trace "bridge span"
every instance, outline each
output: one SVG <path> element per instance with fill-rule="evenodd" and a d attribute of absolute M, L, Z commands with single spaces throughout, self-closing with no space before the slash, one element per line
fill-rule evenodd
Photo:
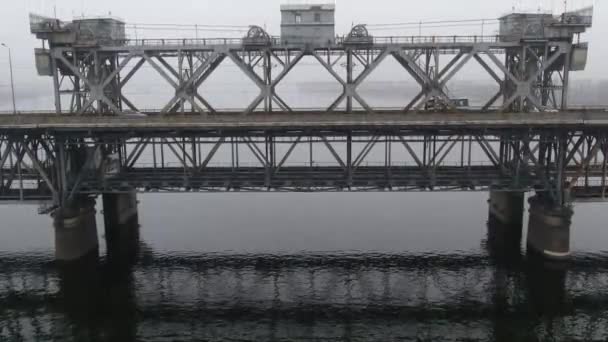
<path fill-rule="evenodd" d="M 500 31 L 498 35 L 374 37 L 364 25 L 357 25 L 345 36 L 334 36 L 334 6 L 295 8 L 282 7 L 282 37 L 273 37 L 256 25 L 243 38 L 128 39 L 124 22 L 111 18 L 78 19 L 68 22 L 32 15 L 30 29 L 43 44 L 36 52 L 36 66 L 40 75 L 53 78 L 55 106 L 53 113 L 29 113 L 0 117 L 0 201 L 45 201 L 41 212 L 55 215 L 58 258 L 73 261 L 94 250 L 98 244 L 94 219 L 96 197 L 103 196 L 106 236 L 118 244 L 135 233 L 119 227 L 137 218 L 136 192 L 355 191 L 490 191 L 490 217 L 511 228 L 504 229 L 504 245 L 519 245 L 526 192 L 532 192 L 529 246 L 542 255 L 559 259 L 568 256 L 573 201 L 605 200 L 608 180 L 608 115 L 603 111 L 572 111 L 568 103 L 569 75 L 586 67 L 588 44 L 581 41 L 581 34 L 592 26 L 592 7 L 558 16 L 538 13 L 516 13 L 499 18 Z M 279 86 L 287 82 L 287 76 L 308 57 L 337 82 L 341 92 L 329 106 L 317 112 L 294 107 L 282 98 Z M 389 58 L 421 88 L 398 112 L 371 106 L 359 88 Z M 260 90 L 251 102 L 233 113 L 216 110 L 200 89 L 223 64 L 230 63 Z M 167 87 L 160 111 L 145 111 L 150 103 L 137 103 L 126 89 L 146 64 Z M 457 99 L 448 86 L 470 61 L 480 67 L 497 88 L 487 98 L 473 100 L 480 94 L 467 94 Z"/>
<path fill-rule="evenodd" d="M 137 213 L 134 192 L 227 192 L 428 191 L 491 191 L 491 215 L 508 224 L 521 224 L 525 191 L 538 194 L 531 202 L 541 227 L 537 243 L 542 244 L 541 252 L 557 257 L 566 256 L 569 250 L 569 226 L 572 201 L 605 201 L 608 188 L 608 119 L 603 111 L 589 112 L 521 113 L 438 113 L 405 114 L 392 112 L 370 114 L 362 113 L 292 113 L 197 115 L 163 115 L 159 113 L 113 116 L 84 116 L 35 113 L 0 117 L 0 199 L 4 201 L 46 201 L 42 212 L 51 212 L 69 225 L 91 215 L 95 197 L 103 194 L 106 219 L 124 222 Z M 554 229 L 561 231 L 560 235 L 550 234 Z M 559 243 L 550 239 L 560 236 Z"/>

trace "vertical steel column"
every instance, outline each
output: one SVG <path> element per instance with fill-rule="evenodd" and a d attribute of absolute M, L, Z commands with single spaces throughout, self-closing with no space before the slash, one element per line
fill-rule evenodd
<path fill-rule="evenodd" d="M 353 177 L 353 173 L 352 152 L 352 132 L 348 132 L 347 137 L 347 186 L 350 188 L 352 185 Z"/>
<path fill-rule="evenodd" d="M 121 79 L 120 72 L 118 72 L 115 77 L 115 88 L 114 86 L 115 92 L 114 96 L 115 95 L 114 99 L 116 100 L 116 104 L 118 108 L 119 108 L 122 113 L 123 109 L 123 103 L 122 98 L 123 98 L 122 94 Z M 116 70 L 120 65 L 119 60 L 119 56 L 120 55 L 116 54 L 114 60 L 114 69 L 112 70 Z"/>
<path fill-rule="evenodd" d="M 236 168 L 235 159 L 234 137 L 232 137 L 230 138 L 231 156 L 231 170 L 234 174 Z"/>
<path fill-rule="evenodd" d="M 54 53 L 51 53 L 51 64 L 53 71 L 54 96 L 55 98 L 55 106 L 56 114 L 61 114 L 62 112 L 61 98 L 60 91 L 59 74 L 59 70 L 57 62 L 57 60 L 54 55 Z"/>
<path fill-rule="evenodd" d="M 553 74 L 550 70 L 544 70 L 539 77 L 541 78 L 542 89 L 541 90 L 541 105 L 548 108 L 550 97 L 550 88 L 552 92 L 553 90 L 552 80 Z M 543 62 L 547 61 L 549 58 L 549 51 L 550 47 L 546 44 L 543 50 Z M 539 67 L 544 69 L 543 63 L 540 62 L 542 61 L 538 61 Z"/>
<path fill-rule="evenodd" d="M 101 67 L 100 62 L 101 64 L 99 53 L 100 52 L 96 51 L 94 53 L 94 77 L 93 84 L 96 86 L 100 85 L 101 79 Z M 97 101 L 97 110 L 98 114 L 101 114 L 103 110 L 103 102 L 100 98 Z"/>
<path fill-rule="evenodd" d="M 528 75 L 527 74 L 527 46 L 524 44 L 522 47 L 519 66 L 520 73 L 518 77 L 519 81 L 526 80 Z M 524 96 L 520 96 L 519 101 L 520 106 L 519 107 L 519 112 L 525 112 L 527 107 L 526 104 L 526 99 Z"/>
<path fill-rule="evenodd" d="M 347 77 L 347 83 L 349 86 L 353 84 L 354 80 L 353 73 L 353 52 L 351 49 L 347 49 L 346 51 L 347 63 L 346 61 Z M 350 93 L 347 94 L 346 103 L 346 112 L 348 113 L 352 113 L 353 107 L 353 99 Z"/>
<path fill-rule="evenodd" d="M 572 44 L 570 44 L 567 51 L 565 55 L 564 73 L 563 78 L 562 91 L 561 106 L 561 110 L 564 111 L 568 110 L 569 83 L 569 79 L 571 59 L 572 49 Z"/>
<path fill-rule="evenodd" d="M 264 81 L 267 86 L 271 86 L 273 82 L 272 81 L 272 58 L 271 51 L 267 50 L 264 55 L 264 60 L 263 58 L 264 66 Z M 269 113 L 273 111 L 272 98 L 272 94 L 269 95 L 271 96 L 265 97 L 264 102 L 264 107 L 266 112 Z M 274 93 L 275 89 L 271 89 L 271 92 Z"/>
<path fill-rule="evenodd" d="M 503 105 L 510 98 L 511 94 L 510 94 L 512 86 L 511 81 L 506 72 L 504 75 L 502 91 L 503 99 Z M 512 56 L 511 57 L 511 52 L 509 49 L 505 49 L 505 66 L 507 71 L 510 71 L 511 60 Z"/>
<path fill-rule="evenodd" d="M 275 156 L 274 139 L 272 135 L 268 134 L 265 139 L 265 147 L 266 159 L 268 163 L 266 167 L 266 177 L 265 184 L 266 182 L 266 187 L 270 188 L 272 180 L 272 175 L 273 175 L 276 164 Z"/>
<path fill-rule="evenodd" d="M 178 80 L 180 89 L 183 89 L 184 83 L 184 71 L 183 64 L 184 58 L 182 50 L 178 50 L 178 74 L 179 78 Z M 182 115 L 185 114 L 185 102 L 183 98 L 180 98 L 179 102 L 180 106 L 180 111 Z"/>
<path fill-rule="evenodd" d="M 386 134 L 385 151 L 385 163 L 386 173 L 387 187 L 392 188 L 391 182 L 392 174 L 391 170 L 392 166 L 392 140 L 391 136 L 387 135 Z"/>
<path fill-rule="evenodd" d="M 153 138 L 151 143 L 152 145 L 152 150 L 153 166 L 155 170 L 157 167 L 157 143 L 155 138 Z"/>
<path fill-rule="evenodd" d="M 19 184 L 19 196 L 21 203 L 24 199 L 24 192 L 23 194 L 24 186 L 22 172 L 23 155 L 17 160 L 17 168 Z M 21 146 L 21 150 L 25 149 L 22 142 Z M 19 152 L 22 153 L 24 152 Z"/>
<path fill-rule="evenodd" d="M 309 138 L 309 156 L 310 168 L 314 167 L 313 166 L 314 161 L 313 158 L 313 139 L 312 134 Z"/>
<path fill-rule="evenodd" d="M 75 107 L 71 109 L 72 114 L 73 113 L 78 113 L 81 111 L 82 107 L 81 84 L 81 80 L 79 76 L 78 75 L 74 75 L 74 89 Z M 72 51 L 73 57 L 73 64 L 79 69 L 78 55 L 75 49 Z"/>
<path fill-rule="evenodd" d="M 194 73 L 194 65 L 193 52 L 188 52 L 187 57 L 188 65 L 189 69 L 189 73 L 184 76 L 187 76 L 189 79 Z M 195 108 L 193 104 L 191 102 L 190 105 L 190 112 L 194 113 L 195 112 Z M 192 86 L 194 87 L 193 91 L 196 90 L 197 86 L 195 85 Z"/>
<path fill-rule="evenodd" d="M 61 138 L 56 138 L 55 143 L 56 154 L 59 156 L 55 162 L 57 163 L 56 168 L 58 176 L 57 177 L 59 184 L 58 188 L 60 196 L 57 204 L 60 206 L 66 205 L 65 200 L 67 198 L 68 194 L 67 174 L 66 153 L 65 148 L 66 144 L 65 139 Z"/>
<path fill-rule="evenodd" d="M 165 167 L 165 155 L 164 148 L 165 146 L 162 140 L 161 140 L 159 144 L 160 145 L 161 169 L 164 169 Z"/>
<path fill-rule="evenodd" d="M 4 159 L 1 156 L 4 156 L 6 151 L 10 152 L 10 150 L 12 147 L 12 143 L 7 137 L 6 141 L 0 142 L 0 155 L 0 159 Z M 4 193 L 4 164 L 0 166 L 0 193 Z M 4 147 L 4 150 L 1 148 Z"/>
<path fill-rule="evenodd" d="M 603 153 L 602 174 L 602 179 L 601 183 L 602 189 L 602 199 L 605 200 L 606 198 L 606 184 L 608 172 L 608 145 L 606 141 L 605 137 L 602 137 L 603 142 L 602 155 Z"/>
<path fill-rule="evenodd" d="M 557 173 L 556 186 L 557 202 L 561 207 L 568 205 L 568 195 L 564 193 L 566 179 L 565 175 L 566 161 L 566 157 L 568 145 L 568 141 L 564 134 L 560 134 L 556 142 L 557 144 L 557 154 L 556 158 L 557 166 Z"/>

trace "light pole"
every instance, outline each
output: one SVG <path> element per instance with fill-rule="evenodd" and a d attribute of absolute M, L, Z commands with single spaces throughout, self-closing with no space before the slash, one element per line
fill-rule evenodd
<path fill-rule="evenodd" d="M 17 115 L 15 96 L 14 82 L 13 73 L 12 57 L 11 52 L 11 48 L 7 45 L 5 43 L 1 43 L 0 45 L 8 49 L 9 61 L 10 74 L 11 82 L 12 102 L 13 106 L 13 114 Z"/>

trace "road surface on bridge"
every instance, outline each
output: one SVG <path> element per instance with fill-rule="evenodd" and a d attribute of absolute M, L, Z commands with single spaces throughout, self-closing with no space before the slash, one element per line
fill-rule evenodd
<path fill-rule="evenodd" d="M 0 130 L 48 130 L 52 131 L 95 130 L 107 132 L 111 130 L 143 130 L 170 129 L 198 130 L 221 129 L 331 129 L 386 128 L 485 128 L 489 129 L 512 128 L 545 128 L 552 127 L 564 129 L 608 128 L 608 112 L 580 112 L 540 113 L 451 113 L 399 114 L 390 112 L 373 114 L 304 113 L 274 114 L 253 114 L 249 115 L 227 114 L 202 116 L 198 115 L 154 115 L 86 116 L 43 114 L 0 115 Z"/>

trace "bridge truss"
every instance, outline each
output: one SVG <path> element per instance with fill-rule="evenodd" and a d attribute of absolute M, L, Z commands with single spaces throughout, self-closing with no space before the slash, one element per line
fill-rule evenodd
<path fill-rule="evenodd" d="M 469 63 L 479 64 L 485 72 L 498 86 L 498 91 L 480 106 L 468 110 L 481 111 L 522 112 L 567 109 L 568 87 L 570 60 L 575 45 L 571 41 L 540 39 L 506 42 L 500 36 L 396 37 L 340 38 L 333 44 L 325 46 L 293 45 L 285 44 L 278 38 L 263 36 L 252 28 L 251 37 L 240 39 L 156 39 L 117 41 L 105 46 L 52 46 L 49 51 L 52 62 L 57 113 L 90 114 L 119 114 L 127 112 L 142 112 L 146 105 L 133 100 L 122 90 L 145 65 L 149 66 L 168 83 L 167 100 L 159 113 L 164 115 L 178 113 L 214 114 L 221 111 L 207 100 L 201 88 L 214 72 L 228 59 L 259 89 L 258 95 L 241 113 L 248 114 L 258 111 L 267 112 L 293 112 L 298 110 L 284 100 L 277 88 L 305 57 L 312 57 L 342 88 L 341 93 L 324 112 L 351 112 L 355 109 L 362 109 L 370 114 L 381 110 L 369 104 L 361 94 L 360 87 L 378 67 L 388 59 L 394 59 L 421 89 L 401 111 L 455 111 L 461 107 L 450 95 L 447 85 Z"/>
<path fill-rule="evenodd" d="M 65 125 L 58 131 L 43 130 L 5 131 L 0 138 L 0 197 L 4 200 L 49 200 L 58 206 L 73 202 L 83 195 L 137 191 L 148 192 L 288 191 L 301 192 L 326 191 L 484 191 L 491 190 L 542 192 L 556 204 L 568 203 L 572 199 L 605 199 L 608 179 L 608 137 L 603 129 L 572 130 L 567 128 L 473 127 L 428 126 L 418 127 L 367 124 L 356 127 L 346 125 L 335 127 L 310 126 L 229 128 L 227 124 L 213 128 L 191 127 L 186 121 L 183 125 L 144 129 L 124 125 L 120 128 L 78 129 Z"/>

